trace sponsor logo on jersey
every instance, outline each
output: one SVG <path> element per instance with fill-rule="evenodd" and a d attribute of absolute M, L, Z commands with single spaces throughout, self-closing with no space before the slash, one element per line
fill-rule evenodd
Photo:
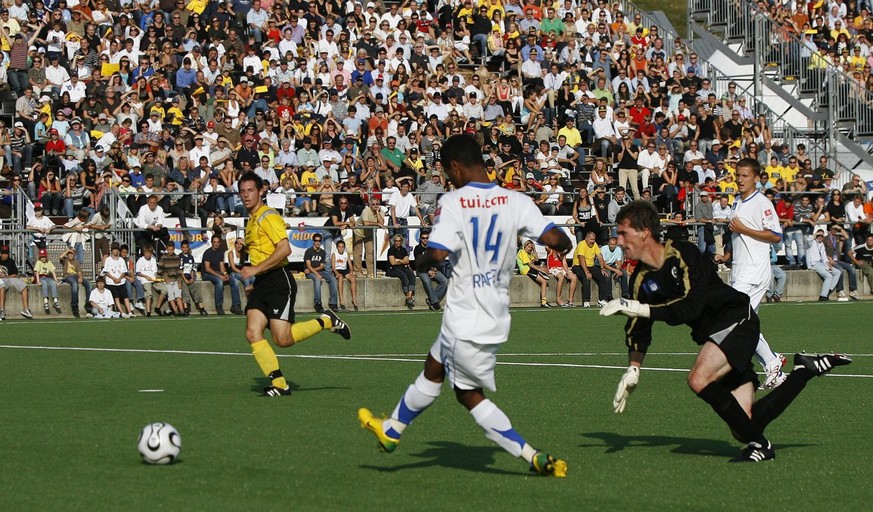
<path fill-rule="evenodd" d="M 460 206 L 463 208 L 487 209 L 508 204 L 508 196 L 504 195 L 491 197 L 484 197 L 478 196 L 470 198 L 465 198 L 463 197 L 459 198 Z"/>

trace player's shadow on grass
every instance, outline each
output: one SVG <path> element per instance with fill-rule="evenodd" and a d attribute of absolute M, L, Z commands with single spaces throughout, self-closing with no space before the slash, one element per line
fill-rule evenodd
<path fill-rule="evenodd" d="M 497 469 L 490 466 L 495 462 L 496 453 L 504 453 L 500 448 L 487 446 L 473 447 L 446 441 L 436 441 L 428 443 L 430 447 L 410 456 L 422 459 L 421 461 L 401 465 L 383 466 L 361 465 L 360 468 L 376 470 L 380 472 L 391 473 L 404 470 L 439 467 L 502 475 L 524 476 L 528 474 Z"/>
<path fill-rule="evenodd" d="M 608 454 L 619 452 L 627 448 L 645 448 L 672 447 L 671 452 L 679 454 L 732 457 L 739 452 L 740 446 L 736 443 L 732 443 L 725 440 L 691 438 L 671 436 L 647 435 L 626 436 L 608 432 L 591 432 L 582 434 L 583 437 L 600 440 L 602 444 L 583 444 L 579 446 L 583 448 L 605 447 Z M 775 448 L 780 449 L 811 446 L 807 444 L 775 444 Z"/>
<path fill-rule="evenodd" d="M 318 391 L 325 390 L 347 390 L 352 389 L 347 387 L 331 386 L 301 388 L 297 383 L 288 380 L 288 385 L 292 392 L 292 393 L 297 392 Z M 251 391 L 257 394 L 263 394 L 264 388 L 271 385 L 271 381 L 266 378 L 254 378 L 254 384 L 250 387 Z"/>

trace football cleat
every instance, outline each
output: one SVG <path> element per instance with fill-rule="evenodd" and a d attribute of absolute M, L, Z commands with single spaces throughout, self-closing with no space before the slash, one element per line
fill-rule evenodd
<path fill-rule="evenodd" d="M 384 419 L 376 418 L 367 408 L 360 408 L 358 412 L 358 417 L 361 427 L 370 431 L 376 436 L 380 450 L 387 453 L 393 452 L 396 448 L 399 442 L 399 438 L 393 438 L 384 433 L 383 427 Z"/>
<path fill-rule="evenodd" d="M 740 455 L 730 460 L 730 462 L 760 462 L 775 459 L 776 455 L 771 443 L 765 440 L 766 446 L 756 442 L 751 442 L 745 447 Z"/>
<path fill-rule="evenodd" d="M 799 353 L 794 355 L 794 364 L 795 368 L 803 367 L 812 372 L 818 377 L 828 372 L 833 368 L 837 366 L 849 365 L 853 361 L 848 357 L 844 355 L 836 353 L 817 355 L 805 354 Z"/>
<path fill-rule="evenodd" d="M 322 315 L 322 317 L 327 317 L 330 321 L 332 325 L 330 331 L 338 334 L 347 340 L 351 338 L 351 332 L 349 326 L 343 321 L 331 310 L 326 310 Z"/>
<path fill-rule="evenodd" d="M 764 367 L 765 373 L 765 379 L 758 389 L 763 390 L 776 388 L 784 382 L 787 376 L 782 369 L 787 362 L 784 356 L 781 354 L 775 353 L 777 357 Z"/>
<path fill-rule="evenodd" d="M 268 397 L 287 396 L 291 396 L 291 391 L 290 387 L 280 388 L 273 386 L 268 386 L 264 388 L 263 396 Z"/>
<path fill-rule="evenodd" d="M 567 469 L 567 464 L 564 460 L 558 459 L 542 452 L 539 452 L 534 455 L 530 465 L 530 471 L 546 476 L 552 476 L 558 478 L 562 478 L 566 477 Z"/>

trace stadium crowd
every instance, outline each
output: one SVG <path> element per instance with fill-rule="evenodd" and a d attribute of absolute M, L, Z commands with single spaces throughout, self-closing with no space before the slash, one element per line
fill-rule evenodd
<path fill-rule="evenodd" d="M 678 212 L 706 252 L 714 253 L 714 239 L 736 191 L 734 166 L 740 158 L 756 158 L 765 168 L 759 187 L 787 206 L 783 227 L 798 230 L 788 265 L 803 265 L 806 245 L 812 241 L 809 204 L 818 205 L 816 223 L 838 222 L 857 244 L 864 243 L 873 215 L 864 182 L 856 177 L 838 191 L 828 158 L 811 156 L 802 142 L 793 147 L 775 140 L 765 117 L 754 112 L 734 82 L 718 92 L 702 60 L 678 41 L 668 48 L 655 25 L 645 26 L 639 14 L 626 14 L 618 2 L 508 0 L 371 2 L 244 0 L 221 1 L 13 0 L 0 10 L 0 93 L 15 104 L 12 127 L 0 121 L 4 185 L 0 215 L 10 216 L 16 197 L 24 194 L 48 217 L 65 217 L 69 228 L 106 230 L 113 196 L 121 198 L 137 228 L 138 254 L 150 245 L 158 262 L 168 249 L 165 216 L 175 216 L 184 229 L 190 217 L 222 236 L 224 217 L 246 215 L 236 194 L 237 177 L 250 170 L 264 179 L 288 216 L 327 216 L 324 259 L 305 264 L 318 288 L 320 272 L 329 272 L 333 229 L 354 229 L 352 275 L 363 276 L 362 254 L 372 255 L 373 231 L 361 228 L 384 224 L 405 249 L 407 219 L 417 217 L 423 226 L 432 221 L 439 195 L 449 186 L 440 168 L 441 143 L 452 134 L 466 133 L 479 138 L 488 175 L 503 187 L 527 192 L 545 214 L 568 216 L 580 243 L 590 230 L 599 246 L 609 249 L 610 225 L 621 207 L 632 199 L 652 199 L 664 214 Z M 247 285 L 233 278 L 233 261 L 225 256 L 198 268 L 216 287 L 216 304 L 225 283 L 234 291 L 231 312 L 239 312 L 239 288 Z M 868 56 L 869 10 L 841 15 L 851 26 L 846 50 Z M 404 255 L 390 254 L 388 271 L 400 279 L 410 306 L 415 275 L 394 268 Z M 39 227 L 30 220 L 22 225 L 34 231 L 33 264 L 52 226 Z M 109 237 L 100 237 L 94 261 L 112 257 Z M 83 263 L 83 239 L 66 237 L 76 260 Z M 586 264 L 571 272 L 590 294 Z M 327 276 L 333 308 L 338 276 Z M 367 274 L 375 275 L 375 262 L 367 260 Z M 122 303 L 118 312 L 134 313 Z"/>
<path fill-rule="evenodd" d="M 873 79 L 870 72 L 873 59 L 870 49 L 873 44 L 873 17 L 871 17 L 871 5 L 868 1 L 854 2 L 838 1 L 756 2 L 756 11 L 766 14 L 780 26 L 780 32 L 774 35 L 782 41 L 792 37 L 801 39 L 802 46 L 799 50 L 800 56 L 811 59 L 811 66 L 820 68 L 829 63 L 856 79 L 866 91 L 873 92 Z"/>

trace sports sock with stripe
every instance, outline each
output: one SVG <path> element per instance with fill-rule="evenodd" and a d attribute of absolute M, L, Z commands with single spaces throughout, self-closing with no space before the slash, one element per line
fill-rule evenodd
<path fill-rule="evenodd" d="M 271 346 L 268 341 L 264 339 L 251 344 L 252 352 L 255 359 L 265 376 L 270 377 L 272 381 L 272 385 L 278 388 L 283 389 L 288 388 L 287 383 L 279 367 L 278 360 Z"/>
<path fill-rule="evenodd" d="M 407 426 L 419 415 L 437 399 L 441 391 L 442 383 L 433 382 L 426 378 L 423 371 L 413 384 L 409 386 L 392 413 L 390 420 L 383 423 L 384 433 L 393 438 L 399 438 Z"/>
<path fill-rule="evenodd" d="M 494 442 L 515 457 L 521 456 L 523 452 L 532 457 L 536 452 L 531 448 L 524 450 L 528 444 L 513 428 L 509 419 L 501 409 L 489 400 L 485 399 L 473 408 L 470 413 L 478 424 L 485 432 L 486 437 Z"/>

